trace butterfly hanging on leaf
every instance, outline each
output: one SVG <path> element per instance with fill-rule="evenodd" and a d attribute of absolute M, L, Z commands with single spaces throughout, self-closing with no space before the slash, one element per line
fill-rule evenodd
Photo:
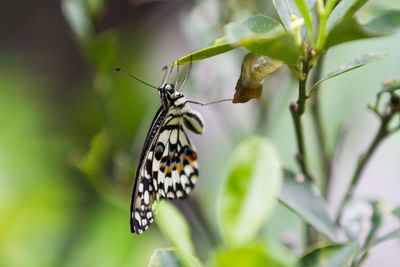
<path fill-rule="evenodd" d="M 167 67 L 166 66 L 162 85 L 159 87 L 152 86 L 128 73 L 133 78 L 149 86 L 158 90 L 161 100 L 161 105 L 156 114 L 152 122 L 144 143 L 137 167 L 132 193 L 130 213 L 130 224 L 132 233 L 142 234 L 154 222 L 152 207 L 153 201 L 161 199 L 185 199 L 193 189 L 199 174 L 197 159 L 195 148 L 191 143 L 185 131 L 185 128 L 197 134 L 202 134 L 204 127 L 203 121 L 199 113 L 191 109 L 188 103 L 192 103 L 206 105 L 198 102 L 186 100 L 181 91 L 189 75 L 190 71 L 190 65 L 189 70 L 180 87 L 180 91 L 176 90 L 179 86 L 177 81 L 173 84 L 167 84 L 172 72 L 173 66 L 166 80 Z M 126 72 L 120 69 L 116 69 L 116 71 Z"/>

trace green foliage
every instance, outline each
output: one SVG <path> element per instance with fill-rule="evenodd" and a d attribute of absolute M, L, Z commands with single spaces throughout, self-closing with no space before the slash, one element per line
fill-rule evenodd
<path fill-rule="evenodd" d="M 394 32 L 400 27 L 400 21 L 399 19 L 400 15 L 398 10 L 390 10 L 372 19 L 368 23 L 361 25 L 354 17 L 350 17 L 346 18 L 338 25 L 332 29 L 327 39 L 326 43 L 326 47 L 331 47 L 343 43 L 361 39 L 384 36 Z"/>
<path fill-rule="evenodd" d="M 309 30 L 309 33 L 312 33 L 312 28 L 313 28 L 310 11 L 313 9 L 316 3 L 316 0 L 305 0 L 307 1 L 299 0 L 273 0 L 274 5 L 277 12 L 283 24 L 287 31 L 293 32 L 292 25 L 291 27 L 293 15 L 297 18 L 301 18 L 303 17 Z"/>
<path fill-rule="evenodd" d="M 182 266 L 179 262 L 178 258 L 176 257 L 174 253 L 175 251 L 171 249 L 156 249 L 151 257 L 149 262 L 148 267 L 178 267 Z"/>
<path fill-rule="evenodd" d="M 276 152 L 272 145 L 265 139 L 257 137 L 249 137 L 240 144 L 233 153 L 224 189 L 220 198 L 221 205 L 220 216 L 220 223 L 222 232 L 228 244 L 234 245 L 246 243 L 252 240 L 263 225 L 275 206 L 276 201 L 275 199 L 280 189 L 282 178 L 278 157 Z M 262 207 L 258 203 L 263 203 Z"/>
<path fill-rule="evenodd" d="M 400 229 L 395 229 L 397 230 L 394 230 L 381 237 L 377 238 L 371 242 L 371 246 L 377 245 L 388 240 L 393 239 L 400 239 Z"/>
<path fill-rule="evenodd" d="M 226 36 L 213 42 L 213 45 L 190 54 L 179 59 L 179 64 L 185 64 L 206 58 L 230 51 L 232 49 L 238 47 L 245 47 L 251 51 L 290 63 L 294 63 L 297 59 L 300 53 L 300 51 L 293 35 L 284 32 L 279 22 L 276 21 L 264 15 L 256 15 L 250 17 L 242 23 L 232 23 L 227 26 L 228 32 Z M 282 49 L 284 49 L 286 53 L 281 53 Z"/>
<path fill-rule="evenodd" d="M 309 95 L 311 95 L 316 88 L 323 82 L 327 80 L 335 77 L 347 72 L 363 66 L 372 62 L 386 58 L 388 56 L 381 54 L 373 53 L 370 53 L 366 54 L 362 54 L 358 56 L 354 59 L 344 65 L 340 66 L 338 69 L 327 74 L 318 81 L 312 86 L 310 90 Z"/>
<path fill-rule="evenodd" d="M 387 10 L 382 14 L 377 17 L 376 17 L 369 22 L 363 25 L 366 30 L 374 34 L 378 35 L 389 34 L 395 32 L 400 26 L 400 10 Z"/>
<path fill-rule="evenodd" d="M 281 202 L 300 216 L 304 220 L 315 227 L 319 231 L 331 240 L 337 240 L 337 232 L 336 227 L 328 212 L 327 206 L 325 201 L 321 196 L 319 189 L 314 186 L 307 183 L 301 175 L 297 176 L 291 173 L 286 173 L 281 194 L 279 198 Z M 299 179 L 303 179 L 303 181 L 299 181 Z"/>
<path fill-rule="evenodd" d="M 344 1 L 340 1 L 329 16 L 326 26 L 326 31 L 328 34 L 345 19 L 353 16 L 356 11 L 369 0 L 342 0 Z"/>
<path fill-rule="evenodd" d="M 174 206 L 167 202 L 163 202 L 158 205 L 157 210 L 157 223 L 161 231 L 169 242 L 175 246 L 178 250 L 176 252 L 177 257 L 180 259 L 185 266 L 198 266 L 192 257 L 195 254 L 190 235 L 190 230 L 184 218 Z"/>
<path fill-rule="evenodd" d="M 234 49 L 233 45 L 225 41 L 225 37 L 220 39 L 216 40 L 212 45 L 203 49 L 197 51 L 178 60 L 175 64 L 175 65 L 182 64 L 188 64 L 188 63 L 197 61 L 224 53 Z"/>
<path fill-rule="evenodd" d="M 308 31 L 311 35 L 310 34 L 310 39 L 312 39 L 312 35 L 313 29 L 312 21 L 310 12 L 311 8 L 310 9 L 308 5 L 307 7 L 307 3 L 303 0 L 294 0 L 305 22 L 308 29 Z M 315 3 L 315 1 L 311 1 L 314 2 L 311 6 L 312 7 Z"/>
<path fill-rule="evenodd" d="M 291 266 L 295 266 L 294 262 L 292 262 L 288 256 L 287 252 L 281 250 L 273 249 L 265 244 L 251 244 L 253 245 L 242 246 L 231 250 L 225 251 L 219 251 L 216 260 L 216 266 L 221 267 L 236 267 L 245 266 L 252 267 L 263 266 L 278 267 Z"/>
<path fill-rule="evenodd" d="M 300 54 L 294 38 L 291 34 L 287 33 L 278 34 L 267 36 L 258 36 L 250 37 L 252 36 L 247 36 L 240 38 L 240 46 L 244 47 L 253 52 L 283 61 L 289 64 L 295 63 L 297 59 Z M 285 49 L 286 53 L 284 54 L 281 53 L 282 49 Z"/>
<path fill-rule="evenodd" d="M 18 71 L 18 75 L 9 67 L 1 66 L 1 73 L 4 75 L 0 82 L 0 123 L 3 127 L 0 131 L 0 244 L 0 266 L 53 266 L 57 261 L 57 254 L 63 247 L 63 241 L 70 232 L 69 225 L 72 221 L 74 201 L 73 196 L 72 184 L 67 181 L 68 173 L 62 165 L 63 160 L 62 156 L 66 150 L 65 145 L 58 143 L 64 138 L 53 133 L 43 131 L 43 127 L 53 121 L 54 117 L 46 112 L 46 102 L 42 99 L 33 100 L 33 89 L 37 89 L 36 96 L 44 93 L 36 85 L 45 86 L 33 76 Z"/>
<path fill-rule="evenodd" d="M 314 247 L 303 256 L 300 260 L 300 266 L 309 267 L 329 267 L 338 266 L 342 267 L 349 266 L 356 255 L 358 251 L 359 247 L 356 243 L 323 243 Z"/>
<path fill-rule="evenodd" d="M 392 214 L 396 216 L 396 217 L 400 219 L 400 207 L 398 207 L 392 211 Z"/>

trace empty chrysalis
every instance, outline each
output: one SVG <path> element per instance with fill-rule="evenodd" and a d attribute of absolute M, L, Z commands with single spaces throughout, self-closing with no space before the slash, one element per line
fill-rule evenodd
<path fill-rule="evenodd" d="M 243 103 L 247 102 L 253 98 L 260 98 L 261 96 L 263 84 L 265 77 L 276 70 L 282 66 L 283 62 L 279 60 L 273 59 L 266 56 L 261 55 L 253 53 L 249 53 L 244 57 L 241 69 L 241 74 L 235 88 L 235 93 L 233 103 Z"/>

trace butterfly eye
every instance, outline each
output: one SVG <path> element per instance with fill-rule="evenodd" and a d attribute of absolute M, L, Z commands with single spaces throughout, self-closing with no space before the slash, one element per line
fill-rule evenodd
<path fill-rule="evenodd" d="M 174 93 L 175 91 L 174 85 L 170 84 L 168 84 L 164 87 L 166 91 L 170 93 Z"/>

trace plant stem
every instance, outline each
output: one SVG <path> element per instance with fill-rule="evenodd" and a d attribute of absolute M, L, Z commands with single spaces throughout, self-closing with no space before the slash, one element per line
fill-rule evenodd
<path fill-rule="evenodd" d="M 297 102 L 290 105 L 290 111 L 291 111 L 294 123 L 298 148 L 298 152 L 296 156 L 298 162 L 303 173 L 308 180 L 312 180 L 308 167 L 307 161 L 306 152 L 304 141 L 303 124 L 302 125 L 301 117 L 305 110 L 306 92 L 306 86 L 308 74 L 308 69 L 304 70 L 305 77 L 303 80 L 299 80 L 299 94 Z"/>
<path fill-rule="evenodd" d="M 369 255 L 369 252 L 367 251 L 365 252 L 364 252 L 358 261 L 352 264 L 352 266 L 356 267 L 361 266 L 362 263 L 366 260 Z"/>
<path fill-rule="evenodd" d="M 303 125 L 300 117 L 304 114 L 305 108 L 305 103 L 307 99 L 306 88 L 309 70 L 309 65 L 307 60 L 303 60 L 303 66 L 302 75 L 303 79 L 299 79 L 299 92 L 298 99 L 296 103 L 291 103 L 290 108 L 294 123 L 297 143 L 298 148 L 298 152 L 296 158 L 300 166 L 302 172 L 305 176 L 308 181 L 313 182 L 313 179 L 309 171 L 307 161 L 307 157 L 304 140 L 304 136 Z M 305 225 L 306 229 L 306 245 L 308 246 L 312 244 L 316 241 L 313 228 L 310 224 L 306 223 Z"/>
<path fill-rule="evenodd" d="M 326 141 L 323 128 L 323 123 L 321 119 L 320 111 L 319 98 L 319 90 L 315 90 L 315 91 L 311 99 L 311 111 L 312 117 L 314 124 L 318 145 L 318 149 L 323 166 L 323 170 L 325 178 L 325 183 L 322 190 L 325 197 L 327 197 L 328 192 L 330 185 L 331 169 L 331 165 L 332 160 L 327 148 Z M 315 70 L 312 76 L 312 84 L 315 84 L 321 77 L 321 71 L 324 57 L 325 56 L 321 55 L 316 65 Z"/>
<path fill-rule="evenodd" d="M 319 55 L 321 53 L 325 44 L 326 39 L 327 35 L 326 30 L 326 26 L 329 16 L 337 1 L 338 0 L 328 0 L 327 2 L 326 0 L 326 5 L 323 5 L 322 1 L 317 2 L 318 6 L 319 22 L 318 35 L 316 45 L 316 49 Z"/>
<path fill-rule="evenodd" d="M 336 222 L 339 223 L 341 217 L 344 209 L 345 204 L 352 198 L 356 186 L 366 165 L 374 152 L 379 145 L 391 132 L 388 127 L 391 119 L 395 113 L 393 110 L 389 113 L 381 115 L 381 124 L 372 142 L 366 152 L 359 156 L 357 165 L 351 180 L 349 188 L 340 206 L 340 209 L 337 218 Z"/>

